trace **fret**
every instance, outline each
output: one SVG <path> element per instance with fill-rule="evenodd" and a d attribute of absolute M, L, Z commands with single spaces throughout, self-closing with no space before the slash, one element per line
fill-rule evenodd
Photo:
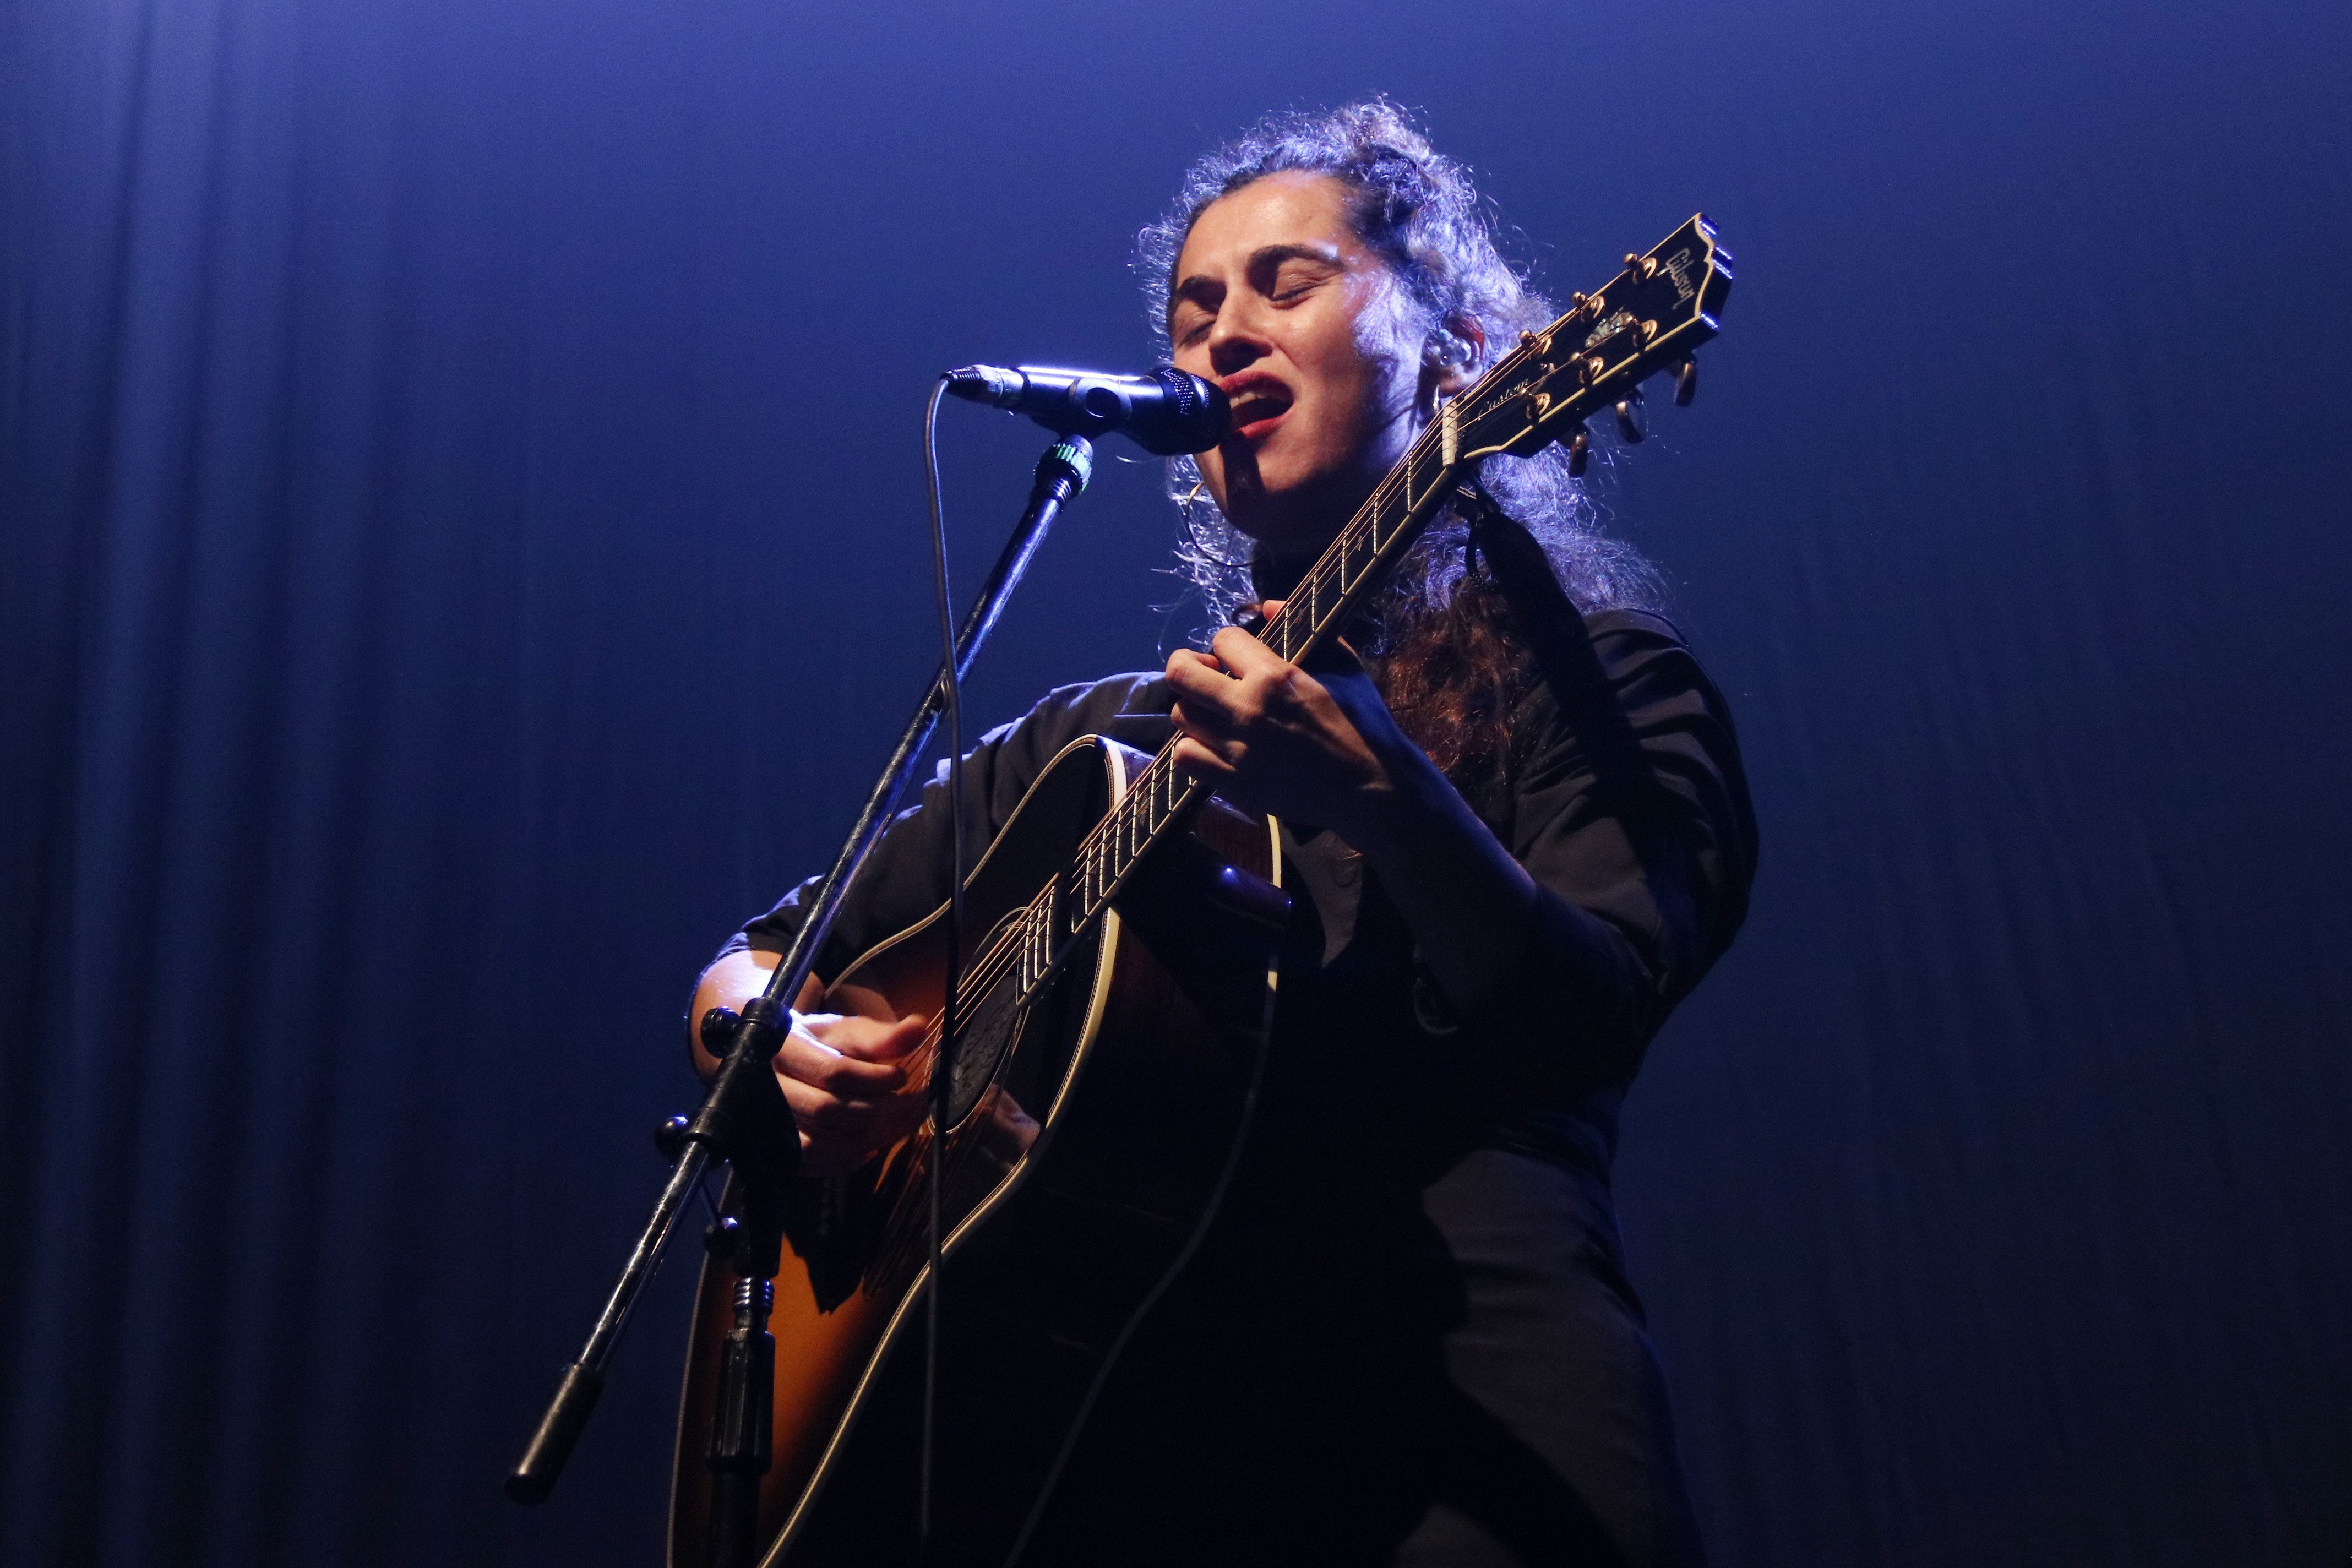
<path fill-rule="evenodd" d="M 1367 531 L 1351 527 L 1339 537 L 1338 555 L 1341 593 L 1345 594 L 1352 590 L 1360 580 L 1372 557 Z"/>
<path fill-rule="evenodd" d="M 1383 536 L 1382 525 L 1385 521 L 1386 507 L 1380 504 L 1381 498 L 1375 496 L 1374 509 L 1368 520 L 1368 534 L 1373 552 L 1377 556 L 1385 552 L 1393 537 L 1392 530 L 1387 537 Z"/>
<path fill-rule="evenodd" d="M 1286 605 L 1285 610 L 1275 617 L 1265 630 L 1263 640 L 1280 658 L 1287 661 L 1295 660 L 1296 649 L 1291 634 L 1291 617 Z"/>
<path fill-rule="evenodd" d="M 1391 493 L 1376 499 L 1380 504 L 1371 520 L 1371 541 L 1376 556 L 1386 557 L 1394 547 L 1414 510 L 1412 495 L 1411 469 L 1417 464 L 1418 454 L 1408 455 L 1400 470 L 1405 480 Z"/>

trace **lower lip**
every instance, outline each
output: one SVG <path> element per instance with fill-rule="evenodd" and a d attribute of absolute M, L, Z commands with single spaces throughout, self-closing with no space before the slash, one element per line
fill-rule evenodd
<path fill-rule="evenodd" d="M 1289 410 L 1286 408 L 1280 412 L 1254 420 L 1247 424 L 1236 426 L 1234 433 L 1245 441 L 1255 442 L 1271 433 L 1287 416 Z"/>

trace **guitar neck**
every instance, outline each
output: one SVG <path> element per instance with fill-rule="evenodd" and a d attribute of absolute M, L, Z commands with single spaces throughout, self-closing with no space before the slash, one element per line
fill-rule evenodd
<path fill-rule="evenodd" d="M 1281 610 L 1259 634 L 1260 639 L 1290 663 L 1301 663 L 1335 638 L 1364 600 L 1376 588 L 1454 490 L 1462 476 L 1450 402 L 1387 475 L 1349 521 L 1290 592 Z"/>

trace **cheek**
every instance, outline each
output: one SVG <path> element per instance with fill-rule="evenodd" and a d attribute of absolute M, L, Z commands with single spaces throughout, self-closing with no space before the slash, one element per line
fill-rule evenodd
<path fill-rule="evenodd" d="M 1393 412 L 1397 361 L 1387 323 L 1376 319 L 1376 311 L 1367 311 L 1349 320 L 1332 322 L 1313 342 L 1311 374 L 1328 403 L 1318 422 L 1333 437 L 1360 437 L 1365 432 L 1384 424 Z"/>

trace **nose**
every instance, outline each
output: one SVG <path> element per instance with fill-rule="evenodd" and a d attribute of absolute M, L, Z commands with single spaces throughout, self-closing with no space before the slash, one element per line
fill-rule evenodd
<path fill-rule="evenodd" d="M 1270 353 L 1271 343 L 1247 300 L 1228 297 L 1212 326 L 1207 344 L 1212 372 L 1218 377 L 1229 376 Z"/>

